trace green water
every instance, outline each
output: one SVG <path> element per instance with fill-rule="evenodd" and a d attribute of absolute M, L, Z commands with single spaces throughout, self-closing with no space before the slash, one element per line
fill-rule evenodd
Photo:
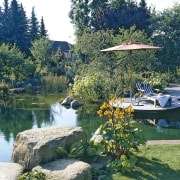
<path fill-rule="evenodd" d="M 11 98 L 6 104 L 2 103 L 0 105 L 0 162 L 10 162 L 13 147 L 13 143 L 17 134 L 25 130 L 29 129 L 40 128 L 50 126 L 65 126 L 70 125 L 83 127 L 86 132 L 89 139 L 93 134 L 102 122 L 102 118 L 101 120 L 96 113 L 99 108 L 99 105 L 85 105 L 77 109 L 77 110 L 62 106 L 58 102 L 62 95 L 53 95 L 45 98 L 41 96 L 19 96 Z M 143 130 L 143 133 L 146 138 L 150 140 L 159 139 L 180 139 L 180 130 L 178 124 L 180 121 L 180 110 L 166 113 L 158 113 L 154 114 L 150 113 L 141 113 L 135 114 L 134 119 L 139 120 L 143 123 L 137 123 L 136 126 Z M 158 124 L 159 119 L 165 119 L 170 128 L 162 128 L 157 126 L 144 124 L 144 119 L 150 119 L 157 124 Z"/>

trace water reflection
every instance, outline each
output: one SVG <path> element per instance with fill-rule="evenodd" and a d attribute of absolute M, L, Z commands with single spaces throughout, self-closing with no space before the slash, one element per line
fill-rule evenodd
<path fill-rule="evenodd" d="M 180 115 L 180 109 L 176 110 L 169 111 L 153 112 L 155 113 L 150 112 L 142 113 L 144 112 L 139 113 L 135 113 L 134 119 L 140 124 L 135 125 L 143 131 L 143 135 L 149 140 L 157 140 L 157 139 L 161 140 L 165 140 L 180 139 L 180 118 L 179 113 Z"/>
<path fill-rule="evenodd" d="M 171 111 L 165 111 L 153 113 L 151 112 L 152 113 L 145 112 L 147 113 L 135 113 L 135 114 L 134 118 L 138 121 L 142 123 L 147 125 L 151 125 L 156 127 L 169 128 L 180 129 L 180 110 L 175 110 Z"/>
<path fill-rule="evenodd" d="M 37 110 L 37 107 L 33 109 L 31 108 L 23 109 L 24 104 L 16 106 L 12 106 L 12 104 L 6 107 L 2 106 L 0 106 L 0 112 L 1 110 L 0 117 L 0 145 L 1 149 L 0 154 L 0 162 L 10 162 L 14 139 L 18 133 L 28 129 L 40 128 L 50 126 L 66 126 L 70 125 L 77 126 L 77 116 L 76 112 L 77 110 L 72 109 L 68 109 L 62 106 L 57 102 L 53 103 L 46 109 L 41 110 Z"/>
<path fill-rule="evenodd" d="M 58 103 L 59 95 L 57 98 L 47 99 L 48 97 L 45 98 L 41 97 L 18 97 L 11 99 L 8 105 L 4 106 L 0 104 L 0 148 L 1 146 L 0 155 L 0 162 L 10 162 L 12 152 L 13 144 L 15 138 L 18 133 L 28 129 L 40 128 L 50 126 L 66 126 L 70 125 L 83 127 L 89 140 L 93 134 L 103 121 L 98 115 L 97 112 L 99 109 L 99 105 L 80 106 L 77 110 L 65 107 Z M 136 113 L 134 118 L 140 122 L 142 122 L 136 125 L 142 130 L 144 135 L 148 140 L 155 139 L 180 139 L 180 129 L 174 129 L 179 128 L 180 118 L 180 110 L 176 111 L 159 113 Z M 169 127 L 163 128 L 159 128 L 163 125 Z M 150 123 L 150 126 L 145 125 Z"/>

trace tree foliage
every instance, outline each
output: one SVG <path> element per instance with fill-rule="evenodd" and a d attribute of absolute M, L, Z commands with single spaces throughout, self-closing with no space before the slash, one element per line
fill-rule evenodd
<path fill-rule="evenodd" d="M 41 20 L 41 26 L 39 26 L 39 23 L 37 18 L 35 14 L 35 10 L 36 9 L 32 8 L 32 14 L 31 19 L 27 18 L 26 13 L 24 9 L 23 4 L 21 4 L 16 0 L 12 0 L 10 4 L 9 4 L 8 0 L 4 0 L 4 8 L 0 8 L 0 44 L 4 43 L 15 44 L 16 44 L 19 49 L 23 52 L 25 52 L 28 56 L 29 54 L 29 49 L 31 45 L 31 43 L 30 42 L 42 36 L 42 35 L 47 37 L 47 31 L 46 31 L 43 18 Z"/>
<path fill-rule="evenodd" d="M 104 1 L 97 0 L 87 1 L 74 1 L 72 0 L 72 5 L 70 13 L 70 17 L 72 21 L 76 28 L 76 33 L 80 33 L 81 34 L 84 26 L 89 27 L 91 31 L 105 30 L 110 29 L 114 29 L 117 34 L 120 28 L 124 27 L 125 29 L 129 29 L 132 25 L 136 25 L 136 28 L 142 30 L 146 30 L 149 24 L 150 15 L 150 11 L 149 10 L 146 6 L 146 1 L 142 0 L 139 5 L 135 1 L 131 0 L 132 1 L 126 0 L 102 0 Z"/>
<path fill-rule="evenodd" d="M 172 71 L 176 71 L 176 67 L 180 67 L 180 50 L 179 52 L 180 46 L 180 5 L 175 5 L 173 8 L 164 10 L 162 13 L 156 14 L 153 17 L 152 22 L 150 27 L 153 32 L 153 42 L 157 45 L 163 47 L 163 51 L 158 51 L 157 55 L 159 60 L 160 60 L 161 65 L 160 63 L 159 71 L 167 71 L 168 69 Z"/>
<path fill-rule="evenodd" d="M 71 9 L 69 13 L 69 16 L 71 20 L 72 24 L 74 24 L 77 31 L 77 32 L 82 31 L 84 26 L 88 26 L 87 27 L 91 24 L 89 24 L 90 15 L 89 17 L 89 12 L 90 12 L 88 4 L 89 4 L 90 0 L 71 0 Z"/>
<path fill-rule="evenodd" d="M 128 72 L 129 70 L 129 65 L 130 59 L 129 52 L 121 52 L 123 51 L 115 52 L 100 52 L 100 50 L 110 47 L 114 46 L 119 45 L 125 42 L 134 41 L 152 45 L 152 42 L 150 38 L 148 38 L 146 34 L 139 30 L 136 30 L 136 26 L 132 26 L 129 30 L 123 28 L 119 30 L 119 34 L 114 35 L 114 30 L 107 30 L 106 32 L 102 31 L 98 31 L 94 33 L 89 33 L 88 30 L 84 32 L 82 36 L 77 38 L 77 42 L 74 47 L 76 56 L 84 63 L 84 68 L 82 66 L 82 73 L 84 69 L 88 72 L 104 71 L 112 76 L 118 69 Z M 152 51 L 133 51 L 131 57 L 133 60 L 133 67 L 134 71 L 139 72 L 143 70 L 148 70 L 152 69 L 155 64 L 157 60 L 154 55 L 155 52 L 151 50 Z"/>
<path fill-rule="evenodd" d="M 39 32 L 40 34 L 39 28 L 39 24 L 37 18 L 35 14 L 35 9 L 33 6 L 32 10 L 30 22 L 30 32 L 29 32 L 31 40 L 34 41 L 34 40 L 39 38 Z"/>
<path fill-rule="evenodd" d="M 31 46 L 30 51 L 34 59 L 34 61 L 36 65 L 36 72 L 38 73 L 47 74 L 49 70 L 52 66 L 52 60 L 51 55 L 52 57 L 52 52 L 51 48 L 52 48 L 50 41 L 45 37 L 42 37 L 42 38 L 38 40 L 38 39 L 33 41 L 32 44 L 32 48 Z"/>
<path fill-rule="evenodd" d="M 3 75 L 8 75 L 8 76 L 12 74 L 13 72 L 17 79 L 18 79 L 23 71 L 23 65 L 25 61 L 24 58 L 25 58 L 23 53 L 14 45 L 13 46 L 11 45 L 2 44 L 0 47 L 0 73 L 1 79 L 5 76 Z"/>

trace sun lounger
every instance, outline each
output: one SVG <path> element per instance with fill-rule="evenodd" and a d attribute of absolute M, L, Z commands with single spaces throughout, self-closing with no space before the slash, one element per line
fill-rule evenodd
<path fill-rule="evenodd" d="M 158 94 L 154 92 L 152 88 L 149 83 L 136 83 L 136 86 L 138 90 L 138 96 L 145 98 L 154 102 L 154 104 L 155 108 L 158 103 L 161 107 L 165 107 L 168 103 L 169 105 L 170 106 L 171 106 L 172 98 L 170 95 L 164 95 L 161 93 Z"/>

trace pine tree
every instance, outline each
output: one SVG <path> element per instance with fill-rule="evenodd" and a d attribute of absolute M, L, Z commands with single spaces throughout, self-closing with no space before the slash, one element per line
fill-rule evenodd
<path fill-rule="evenodd" d="M 30 28 L 29 32 L 30 40 L 33 41 L 36 39 L 39 39 L 39 23 L 37 18 L 36 17 L 35 13 L 35 9 L 33 6 L 32 10 L 30 22 Z"/>
<path fill-rule="evenodd" d="M 9 11 L 9 22 L 11 26 L 10 27 L 10 32 L 8 42 L 12 44 L 16 43 L 15 44 L 23 51 L 27 51 L 25 50 L 29 48 L 27 46 L 28 40 L 27 32 L 28 30 L 28 21 L 26 15 L 26 14 L 22 5 L 18 4 L 16 0 L 12 0 Z"/>
<path fill-rule="evenodd" d="M 9 21 L 10 17 L 9 16 L 9 9 L 8 0 L 4 0 L 4 10 L 2 14 L 2 26 L 3 24 L 2 29 L 2 42 L 7 43 L 8 43 L 8 41 L 10 33 L 10 26 L 11 28 Z"/>
<path fill-rule="evenodd" d="M 146 4 L 147 6 L 146 1 L 147 0 L 141 0 L 139 4 L 140 7 L 142 8 L 146 8 Z"/>
<path fill-rule="evenodd" d="M 0 6 L 0 45 L 1 45 L 3 41 L 2 42 L 3 38 L 3 30 L 2 32 L 3 28 L 3 14 Z"/>
<path fill-rule="evenodd" d="M 47 30 L 45 28 L 43 17 L 41 19 L 40 32 L 40 37 L 47 37 Z"/>

